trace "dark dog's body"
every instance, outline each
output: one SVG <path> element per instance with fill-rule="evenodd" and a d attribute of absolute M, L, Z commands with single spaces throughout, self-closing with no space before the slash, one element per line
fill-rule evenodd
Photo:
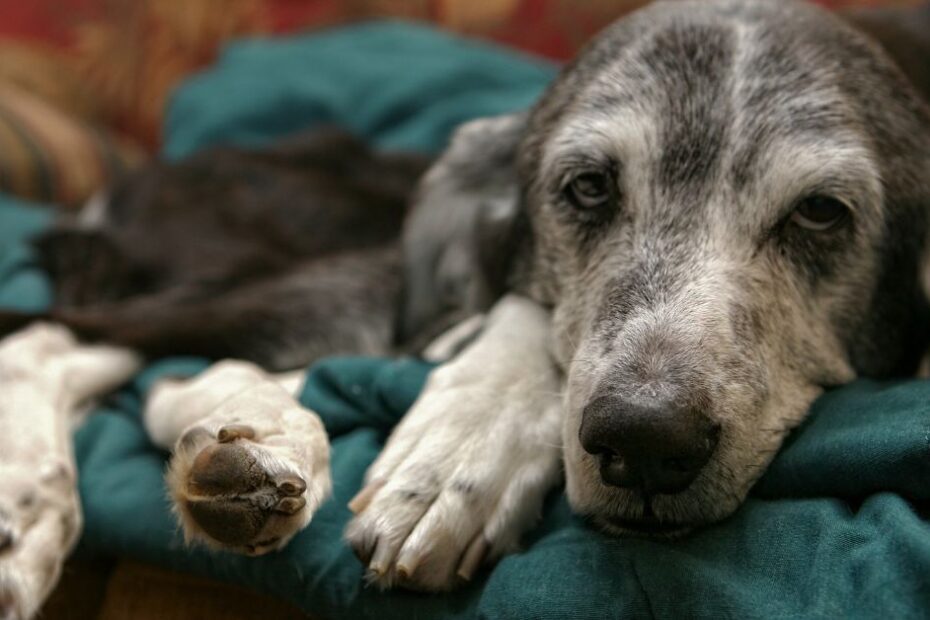
<path fill-rule="evenodd" d="M 177 164 L 155 164 L 117 187 L 101 214 L 89 214 L 95 221 L 61 224 L 36 241 L 37 252 L 53 283 L 55 303 L 50 317 L 74 329 L 81 336 L 130 346 L 147 355 L 188 354 L 249 359 L 274 369 L 297 367 L 326 354 L 340 352 L 385 353 L 392 347 L 402 287 L 398 240 L 411 192 L 428 160 L 415 156 L 375 154 L 358 141 L 341 132 L 326 130 L 293 138 L 265 150 L 210 149 Z M 8 328 L 35 317 L 8 314 L 3 317 Z"/>

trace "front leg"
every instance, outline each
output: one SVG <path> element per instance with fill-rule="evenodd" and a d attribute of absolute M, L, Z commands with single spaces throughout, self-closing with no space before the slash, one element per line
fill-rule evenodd
<path fill-rule="evenodd" d="M 148 401 L 144 415 L 146 428 L 153 442 L 174 452 L 165 479 L 186 540 L 249 555 L 258 555 L 282 548 L 293 536 L 308 524 L 315 510 L 330 493 L 329 444 L 322 422 L 314 413 L 301 406 L 292 395 L 300 384 L 267 374 L 252 363 L 238 361 L 221 361 L 190 381 L 169 380 L 156 386 Z"/>
<path fill-rule="evenodd" d="M 560 476 L 561 376 L 549 353 L 549 318 L 547 312 L 529 300 L 510 295 L 499 302 L 488 317 L 484 332 L 454 360 L 433 372 L 420 398 L 394 431 L 382 453 L 366 473 L 366 486 L 349 505 L 357 515 L 347 527 L 346 538 L 367 568 L 370 579 L 382 587 L 396 585 L 425 590 L 445 590 L 471 577 L 481 563 L 516 549 L 523 532 L 539 517 L 546 492 L 556 484 Z"/>
<path fill-rule="evenodd" d="M 140 367 L 140 358 L 127 350 L 113 347 L 79 345 L 66 328 L 46 323 L 37 323 L 0 341 L 0 618 L 30 618 L 35 614 L 57 581 L 64 560 L 80 533 L 81 517 L 70 431 L 76 412 L 90 399 L 105 394 L 130 378 Z"/>

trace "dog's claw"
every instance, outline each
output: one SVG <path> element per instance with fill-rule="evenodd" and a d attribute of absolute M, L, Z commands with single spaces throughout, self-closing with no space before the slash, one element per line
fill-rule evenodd
<path fill-rule="evenodd" d="M 482 533 L 475 537 L 464 554 L 457 570 L 457 575 L 466 581 L 470 581 L 476 571 L 483 561 L 489 549 L 489 542 Z"/>
<path fill-rule="evenodd" d="M 402 580 L 411 579 L 420 563 L 421 557 L 417 556 L 407 558 L 399 559 L 396 565 L 398 575 Z"/>
<path fill-rule="evenodd" d="M 240 424 L 232 424 L 221 427 L 217 434 L 217 440 L 221 443 L 225 443 L 233 441 L 237 439 L 246 439 L 253 440 L 256 436 L 256 432 L 254 428 L 248 425 Z"/>
<path fill-rule="evenodd" d="M 300 511 L 306 504 L 306 500 L 301 497 L 288 497 L 279 501 L 275 508 L 276 511 L 284 514 L 293 515 Z"/>
<path fill-rule="evenodd" d="M 368 566 L 368 570 L 375 578 L 379 579 L 386 575 L 394 558 L 394 547 L 384 540 L 380 540 L 375 545 L 375 549 L 371 561 Z"/>
<path fill-rule="evenodd" d="M 368 570 L 373 579 L 379 579 L 385 575 L 386 571 L 386 565 L 379 563 L 377 564 L 373 562 L 368 566 Z"/>
<path fill-rule="evenodd" d="M 373 555 L 374 547 L 377 543 L 377 540 L 373 544 L 365 546 L 364 544 L 352 545 L 350 547 L 362 566 L 367 567 L 370 563 Z"/>
<path fill-rule="evenodd" d="M 377 480 L 371 482 L 360 490 L 348 503 L 349 510 L 354 514 L 358 514 L 365 510 L 379 490 L 384 486 L 385 481 L 381 480 Z"/>
<path fill-rule="evenodd" d="M 276 481 L 278 491 L 287 496 L 297 496 L 303 494 L 307 487 L 306 482 L 300 476 L 288 476 L 280 479 Z"/>

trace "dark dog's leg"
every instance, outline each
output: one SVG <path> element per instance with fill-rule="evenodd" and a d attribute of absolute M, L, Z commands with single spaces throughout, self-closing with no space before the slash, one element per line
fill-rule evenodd
<path fill-rule="evenodd" d="M 0 310 L 0 338 L 1 338 L 20 330 L 32 323 L 45 320 L 52 320 L 49 312 L 25 312 L 13 310 Z"/>
<path fill-rule="evenodd" d="M 289 272 L 206 299 L 165 302 L 158 296 L 100 309 L 69 312 L 58 318 L 81 336 L 108 341 L 133 348 L 149 356 L 188 354 L 219 358 L 232 357 L 250 360 L 270 369 L 286 369 L 306 364 L 322 356 L 346 351 L 374 354 L 387 352 L 390 346 L 400 285 L 396 252 L 393 248 L 347 254 L 298 265 Z"/>
<path fill-rule="evenodd" d="M 200 355 L 212 358 L 238 358 L 253 361 L 269 369 L 286 369 L 304 365 L 322 356 L 347 351 L 364 354 L 386 353 L 390 349 L 400 290 L 398 252 L 394 247 L 344 254 L 299 264 L 286 273 L 255 281 L 248 285 L 208 297 L 189 298 L 183 290 L 156 294 L 122 302 L 85 308 L 72 308 L 34 314 L 0 311 L 0 333 L 9 333 L 39 319 L 56 321 L 72 329 L 80 338 L 104 341 L 132 348 L 150 357 L 178 354 Z"/>
<path fill-rule="evenodd" d="M 50 230 L 33 240 L 39 264 L 48 274 L 53 287 L 55 303 L 58 308 L 81 307 L 113 302 L 135 295 L 153 292 L 156 277 L 154 271 L 143 267 L 132 254 L 123 250 L 116 235 L 107 230 L 73 228 L 61 226 Z"/>

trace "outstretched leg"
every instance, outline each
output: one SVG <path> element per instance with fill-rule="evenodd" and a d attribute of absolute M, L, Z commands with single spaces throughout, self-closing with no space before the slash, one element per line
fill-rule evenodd
<path fill-rule="evenodd" d="M 166 477 L 175 510 L 188 541 L 255 556 L 279 549 L 308 524 L 314 512 L 331 491 L 328 439 L 319 417 L 295 401 L 296 383 L 269 375 L 252 363 L 231 360 L 220 362 L 190 381 L 169 380 L 156 385 L 148 401 L 144 416 L 146 428 L 154 443 L 174 452 Z"/>
<path fill-rule="evenodd" d="M 108 342 L 138 351 L 149 358 L 180 354 L 249 360 L 274 371 L 302 367 L 322 357 L 336 353 L 385 354 L 391 350 L 399 302 L 400 278 L 397 247 L 387 247 L 345 253 L 299 263 L 288 271 L 253 280 L 239 287 L 214 289 L 208 284 L 185 286 L 107 304 L 86 307 L 54 309 L 41 315 L 0 310 L 0 336 L 42 317 L 66 325 L 83 339 Z"/>
<path fill-rule="evenodd" d="M 547 312 L 527 299 L 508 295 L 489 313 L 484 331 L 452 361 L 433 372 L 421 396 L 395 430 L 383 451 L 366 473 L 366 486 L 349 505 L 357 515 L 347 527 L 346 537 L 366 567 L 370 578 L 383 588 L 395 584 L 416 589 L 443 590 L 471 577 L 481 563 L 515 549 L 523 532 L 538 518 L 545 495 L 557 482 L 560 474 L 561 376 L 549 353 L 549 318 Z"/>
<path fill-rule="evenodd" d="M 37 323 L 0 341 L 0 506 L 0 618 L 28 618 L 34 615 L 58 579 L 63 561 L 78 537 L 82 520 L 76 485 L 76 474 L 70 431 L 75 412 L 91 399 L 108 392 L 130 378 L 140 367 L 139 357 L 127 350 L 106 346 L 83 346 L 78 344 L 66 328 L 48 323 Z"/>

